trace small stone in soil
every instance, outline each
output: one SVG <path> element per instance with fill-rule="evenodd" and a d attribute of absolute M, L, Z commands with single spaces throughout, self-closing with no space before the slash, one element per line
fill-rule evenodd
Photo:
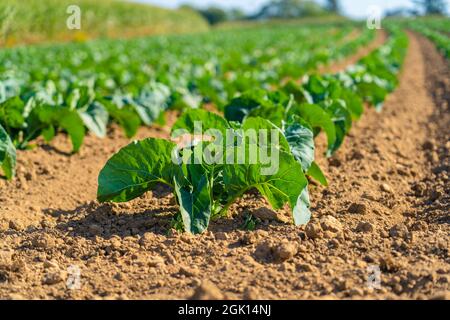
<path fill-rule="evenodd" d="M 16 231 L 22 231 L 26 228 L 25 227 L 23 223 L 19 221 L 11 220 L 9 223 L 9 228 Z"/>
<path fill-rule="evenodd" d="M 405 239 L 408 237 L 409 231 L 406 225 L 401 223 L 394 226 L 389 230 L 389 235 L 393 238 L 401 238 Z"/>
<path fill-rule="evenodd" d="M 348 211 L 349 213 L 358 214 L 366 214 L 367 210 L 367 206 L 363 203 L 353 203 L 349 206 Z"/>
<path fill-rule="evenodd" d="M 356 231 L 361 232 L 370 233 L 374 231 L 374 225 L 368 222 L 364 222 L 360 221 L 356 229 Z"/>
<path fill-rule="evenodd" d="M 63 281 L 63 273 L 60 271 L 55 271 L 57 272 L 52 272 L 45 274 L 43 279 L 42 283 L 48 285 L 53 285 Z"/>
<path fill-rule="evenodd" d="M 312 239 L 319 238 L 322 232 L 321 226 L 319 224 L 309 223 L 305 228 L 305 232 L 308 238 Z"/>
<path fill-rule="evenodd" d="M 214 284 L 209 281 L 205 280 L 197 287 L 194 293 L 191 297 L 190 299 L 193 300 L 220 300 L 224 299 L 224 295 L 222 293 Z"/>
<path fill-rule="evenodd" d="M 382 184 L 381 185 L 381 190 L 388 193 L 393 193 L 393 191 L 391 187 L 389 185 L 385 183 L 384 183 Z"/>
<path fill-rule="evenodd" d="M 327 215 L 320 220 L 322 229 L 325 231 L 329 231 L 333 233 L 338 233 L 342 231 L 343 229 L 342 224 L 335 218 L 333 216 Z"/>
<path fill-rule="evenodd" d="M 274 248 L 273 251 L 274 259 L 279 262 L 288 260 L 295 256 L 297 252 L 297 250 L 296 246 L 290 243 L 282 243 Z"/>

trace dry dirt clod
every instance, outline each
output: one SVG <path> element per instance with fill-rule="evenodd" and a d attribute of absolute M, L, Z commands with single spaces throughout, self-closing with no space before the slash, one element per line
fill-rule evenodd
<path fill-rule="evenodd" d="M 53 285 L 58 283 L 64 281 L 64 273 L 60 271 L 56 271 L 54 272 L 50 272 L 44 275 L 42 282 L 43 284 L 48 285 Z"/>
<path fill-rule="evenodd" d="M 333 233 L 339 233 L 343 231 L 343 227 L 341 223 L 335 218 L 333 216 L 327 215 L 320 220 L 322 229 L 325 231 L 329 231 Z"/>
<path fill-rule="evenodd" d="M 256 288 L 252 287 L 247 287 L 244 291 L 243 296 L 244 300 L 260 300 L 260 296 L 258 291 Z"/>
<path fill-rule="evenodd" d="M 259 219 L 263 221 L 275 221 L 286 222 L 284 217 L 280 215 L 276 212 L 268 208 L 264 207 L 261 207 L 251 213 L 254 217 Z"/>
<path fill-rule="evenodd" d="M 5 269 L 9 269 L 9 268 L 12 263 L 12 252 L 6 251 L 0 251 L 0 268 Z"/>
<path fill-rule="evenodd" d="M 162 257 L 158 256 L 152 256 L 154 257 L 150 257 L 148 261 L 148 266 L 151 267 L 159 267 L 164 266 L 165 262 L 165 261 Z"/>
<path fill-rule="evenodd" d="M 9 228 L 16 231 L 22 231 L 26 228 L 24 224 L 19 220 L 11 220 L 9 223 Z"/>
<path fill-rule="evenodd" d="M 380 187 L 383 192 L 389 193 L 393 193 L 393 191 L 390 185 L 389 185 L 385 183 L 382 183 Z"/>
<path fill-rule="evenodd" d="M 402 264 L 397 260 L 390 255 L 388 254 L 383 257 L 381 257 L 379 261 L 380 265 L 382 271 L 389 272 L 391 273 L 396 272 L 402 268 Z"/>
<path fill-rule="evenodd" d="M 201 271 L 196 268 L 192 267 L 181 266 L 179 272 L 180 275 L 183 275 L 187 277 L 195 277 L 199 275 Z"/>
<path fill-rule="evenodd" d="M 280 262 L 289 260 L 297 254 L 297 247 L 294 245 L 290 243 L 283 243 L 273 248 L 273 254 L 275 261 L 276 261 Z"/>
<path fill-rule="evenodd" d="M 366 214 L 367 210 L 367 206 L 363 203 L 352 203 L 348 208 L 347 212 L 354 214 Z"/>
<path fill-rule="evenodd" d="M 43 265 L 45 267 L 43 268 L 48 268 L 48 269 L 52 268 L 55 269 L 59 269 L 59 264 L 58 266 L 57 262 L 49 260 L 46 260 Z"/>
<path fill-rule="evenodd" d="M 374 231 L 375 228 L 374 225 L 368 222 L 364 222 L 362 221 L 360 222 L 359 222 L 357 227 L 356 230 L 358 232 L 370 233 Z"/>
<path fill-rule="evenodd" d="M 393 238 L 400 238 L 405 239 L 408 237 L 409 231 L 406 225 L 401 223 L 394 226 L 389 230 L 389 235 Z"/>
<path fill-rule="evenodd" d="M 42 235 L 35 236 L 32 240 L 32 245 L 36 248 L 45 249 L 49 249 L 55 246 L 55 239 L 50 236 L 46 234 L 42 234 Z"/>
<path fill-rule="evenodd" d="M 217 232 L 214 236 L 216 240 L 221 241 L 225 241 L 229 239 L 228 235 L 226 234 L 228 233 L 222 232 Z"/>
<path fill-rule="evenodd" d="M 246 232 L 248 233 L 244 233 L 240 239 L 240 242 L 245 245 L 249 245 L 254 244 L 258 241 L 258 238 L 254 232 Z"/>
<path fill-rule="evenodd" d="M 225 298 L 221 291 L 211 282 L 206 280 L 204 280 L 196 289 L 193 295 L 192 295 L 190 299 L 193 300 L 222 300 Z"/>
<path fill-rule="evenodd" d="M 320 225 L 316 223 L 309 223 L 305 228 L 305 232 L 308 238 L 313 239 L 319 238 L 320 237 L 322 233 L 322 229 Z"/>

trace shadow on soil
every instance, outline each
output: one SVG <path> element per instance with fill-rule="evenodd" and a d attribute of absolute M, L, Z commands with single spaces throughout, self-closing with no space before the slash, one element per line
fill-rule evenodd
<path fill-rule="evenodd" d="M 79 236 L 92 239 L 96 236 L 107 239 L 116 236 L 123 238 L 129 236 L 143 235 L 148 232 L 158 235 L 167 235 L 173 226 L 174 218 L 179 211 L 178 206 L 175 202 L 170 188 L 162 185 L 156 187 L 151 194 L 145 195 L 129 203 L 121 204 L 90 202 L 79 206 L 71 210 L 51 209 L 43 210 L 44 214 L 50 215 L 57 219 L 56 229 L 75 237 Z M 228 233 L 238 230 L 245 230 L 245 224 L 251 212 L 245 208 L 241 208 L 230 217 L 222 217 L 211 221 L 208 230 L 215 234 L 219 232 Z M 269 224 L 260 222 L 258 229 L 268 228 Z M 273 222 L 269 225 L 278 225 L 279 223 Z M 260 198 L 255 193 L 255 199 Z"/>

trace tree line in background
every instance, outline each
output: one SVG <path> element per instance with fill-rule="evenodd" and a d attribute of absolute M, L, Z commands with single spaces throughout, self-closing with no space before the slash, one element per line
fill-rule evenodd
<path fill-rule="evenodd" d="M 227 21 L 250 20 L 283 19 L 310 17 L 317 17 L 331 15 L 341 15 L 340 0 L 327 0 L 323 6 L 314 1 L 310 0 L 269 0 L 258 12 L 249 15 L 239 9 L 232 9 L 228 10 L 215 6 L 204 8 L 195 7 L 190 5 L 182 5 L 182 8 L 187 8 L 192 9 L 198 12 L 212 25 Z M 446 0 L 411 0 L 415 5 L 415 9 L 404 8 L 400 8 L 392 10 L 386 12 L 386 16 L 408 16 L 431 15 L 444 15 L 446 12 Z"/>

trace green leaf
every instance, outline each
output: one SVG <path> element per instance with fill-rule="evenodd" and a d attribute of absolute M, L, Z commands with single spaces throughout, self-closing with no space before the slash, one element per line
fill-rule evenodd
<path fill-rule="evenodd" d="M 323 130 L 327 136 L 328 146 L 329 148 L 335 144 L 336 138 L 336 133 L 335 126 L 329 114 L 319 106 L 314 104 L 300 104 L 302 105 L 295 104 L 291 108 L 287 110 L 287 116 L 288 120 L 295 115 L 299 116 L 305 120 L 312 128 L 319 128 Z"/>
<path fill-rule="evenodd" d="M 52 141 L 56 134 L 54 126 L 50 125 L 42 130 L 42 135 L 46 143 L 50 143 Z"/>
<path fill-rule="evenodd" d="M 281 105 L 277 104 L 275 105 L 262 105 L 249 111 L 247 117 L 258 117 L 266 119 L 278 126 L 281 127 L 285 114 L 285 108 Z"/>
<path fill-rule="evenodd" d="M 334 101 L 328 101 L 328 102 L 324 108 L 331 118 L 335 126 L 336 138 L 335 142 L 330 146 L 328 146 L 327 155 L 330 156 L 341 146 L 347 134 L 350 130 L 352 125 L 352 119 L 351 115 L 347 109 L 346 110 L 345 102 L 341 100 Z"/>
<path fill-rule="evenodd" d="M 307 224 L 309 221 L 311 217 L 310 205 L 310 201 L 308 189 L 309 188 L 305 187 L 298 198 L 295 206 L 293 209 L 293 214 L 294 222 L 296 226 L 303 225 Z"/>
<path fill-rule="evenodd" d="M 72 110 L 66 107 L 44 105 L 40 105 L 32 111 L 35 112 L 37 117 L 33 117 L 34 121 L 33 127 L 41 128 L 41 131 L 49 127 L 47 126 L 56 126 L 65 130 L 68 134 L 71 140 L 73 148 L 73 152 L 78 152 L 83 142 L 85 134 L 85 128 L 82 120 L 77 110 Z"/>
<path fill-rule="evenodd" d="M 328 182 L 324 174 L 316 162 L 313 162 L 310 167 L 306 174 L 312 178 L 317 181 L 322 185 L 324 186 L 328 186 Z"/>
<path fill-rule="evenodd" d="M 184 178 L 180 183 L 175 177 L 174 182 L 174 187 L 180 207 L 184 228 L 185 231 L 195 234 L 199 234 L 205 231 L 208 227 L 212 210 L 211 187 L 206 172 L 203 176 L 202 174 L 199 179 L 194 179 L 191 183 L 193 184 L 183 186 Z"/>
<path fill-rule="evenodd" d="M 229 191 L 234 193 L 235 197 L 242 195 L 246 191 L 256 187 L 259 191 L 268 201 L 275 210 L 282 208 L 288 202 L 293 210 L 294 209 L 301 194 L 308 184 L 307 180 L 303 173 L 300 163 L 297 162 L 292 155 L 285 152 L 279 152 L 278 160 L 271 164 L 278 166 L 272 174 L 264 174 L 262 170 L 263 166 L 261 163 L 253 164 L 225 164 L 223 172 L 224 183 Z"/>
<path fill-rule="evenodd" d="M 142 90 L 138 98 L 132 101 L 132 105 L 135 109 L 139 115 L 144 124 L 149 125 L 153 124 L 159 117 L 161 113 L 167 109 L 168 105 L 168 101 L 170 97 L 170 89 L 163 84 L 159 83 L 151 83 Z"/>
<path fill-rule="evenodd" d="M 201 109 L 188 109 L 180 116 L 172 128 L 172 134 L 175 134 L 174 138 L 176 138 L 176 131 L 182 129 L 192 134 L 205 134 L 206 131 L 210 129 L 217 129 L 223 134 L 225 139 L 226 130 L 230 128 L 230 126 L 226 120 L 222 117 L 214 113 Z M 195 132 L 200 130 L 201 128 L 201 132 Z"/>
<path fill-rule="evenodd" d="M 0 122 L 6 129 L 11 128 L 18 129 L 22 128 L 25 122 L 25 119 L 23 115 L 25 106 L 22 100 L 17 96 L 7 100 L 0 104 Z"/>
<path fill-rule="evenodd" d="M 251 129 L 256 131 L 259 135 L 257 136 L 259 145 L 263 147 L 266 146 L 275 145 L 280 148 L 280 150 L 284 151 L 289 153 L 290 148 L 288 142 L 282 132 L 281 129 L 270 121 L 260 117 L 256 118 L 252 117 L 247 117 L 242 125 L 242 129 L 246 131 Z M 263 130 L 267 131 L 268 138 L 265 144 L 260 144 L 263 142 L 259 134 L 263 134 Z M 275 143 L 272 139 L 272 129 L 276 134 L 279 140 Z"/>
<path fill-rule="evenodd" d="M 103 105 L 98 102 L 92 102 L 84 111 L 78 110 L 79 114 L 82 119 L 85 126 L 98 137 L 103 138 L 106 136 L 108 120 L 109 120 L 109 115 L 106 109 Z"/>
<path fill-rule="evenodd" d="M 350 112 L 354 121 L 360 118 L 364 111 L 363 102 L 361 98 L 355 93 L 352 91 L 348 89 L 343 89 L 342 93 L 340 98 L 344 100 L 346 103 L 347 107 Z"/>
<path fill-rule="evenodd" d="M 0 167 L 2 168 L 5 175 L 8 180 L 12 179 L 15 175 L 16 159 L 16 151 L 14 146 L 10 138 L 4 129 L 0 124 Z"/>
<path fill-rule="evenodd" d="M 301 86 L 291 80 L 284 86 L 283 86 L 282 90 L 288 94 L 293 96 L 295 100 L 298 104 L 307 103 L 313 103 L 313 99 L 309 93 Z"/>
<path fill-rule="evenodd" d="M 304 172 L 307 172 L 314 160 L 315 145 L 314 144 L 314 134 L 312 129 L 305 121 L 300 118 L 294 117 L 293 121 L 285 125 L 284 134 L 289 144 L 292 153 L 296 160 L 300 162 L 302 166 Z"/>
<path fill-rule="evenodd" d="M 72 110 L 79 109 L 84 109 L 94 100 L 95 94 L 92 89 L 87 86 L 79 86 L 81 87 L 76 87 L 71 90 L 66 99 L 66 104 L 68 108 Z"/>
<path fill-rule="evenodd" d="M 242 122 L 246 116 L 247 117 L 252 110 L 259 107 L 269 107 L 273 104 L 267 99 L 267 93 L 263 90 L 253 90 L 248 92 L 243 93 L 240 97 L 234 98 L 225 108 L 225 118 L 229 121 Z"/>
<path fill-rule="evenodd" d="M 182 180 L 182 171 L 180 166 L 172 161 L 172 156 L 176 146 L 173 142 L 161 139 L 150 138 L 140 141 L 134 142 L 123 148 L 111 158 L 108 161 L 105 166 L 101 171 L 98 180 L 98 188 L 97 197 L 100 202 L 112 201 L 115 202 L 126 202 L 131 200 L 140 196 L 152 188 L 158 182 L 173 186 L 173 179 Z"/>
<path fill-rule="evenodd" d="M 130 138 L 136 135 L 138 129 L 141 124 L 141 120 L 139 116 L 136 112 L 134 108 L 129 105 L 124 105 L 119 108 L 114 102 L 104 99 L 103 98 L 102 103 L 105 107 L 111 118 L 118 122 L 118 123 L 124 130 L 127 137 Z"/>

